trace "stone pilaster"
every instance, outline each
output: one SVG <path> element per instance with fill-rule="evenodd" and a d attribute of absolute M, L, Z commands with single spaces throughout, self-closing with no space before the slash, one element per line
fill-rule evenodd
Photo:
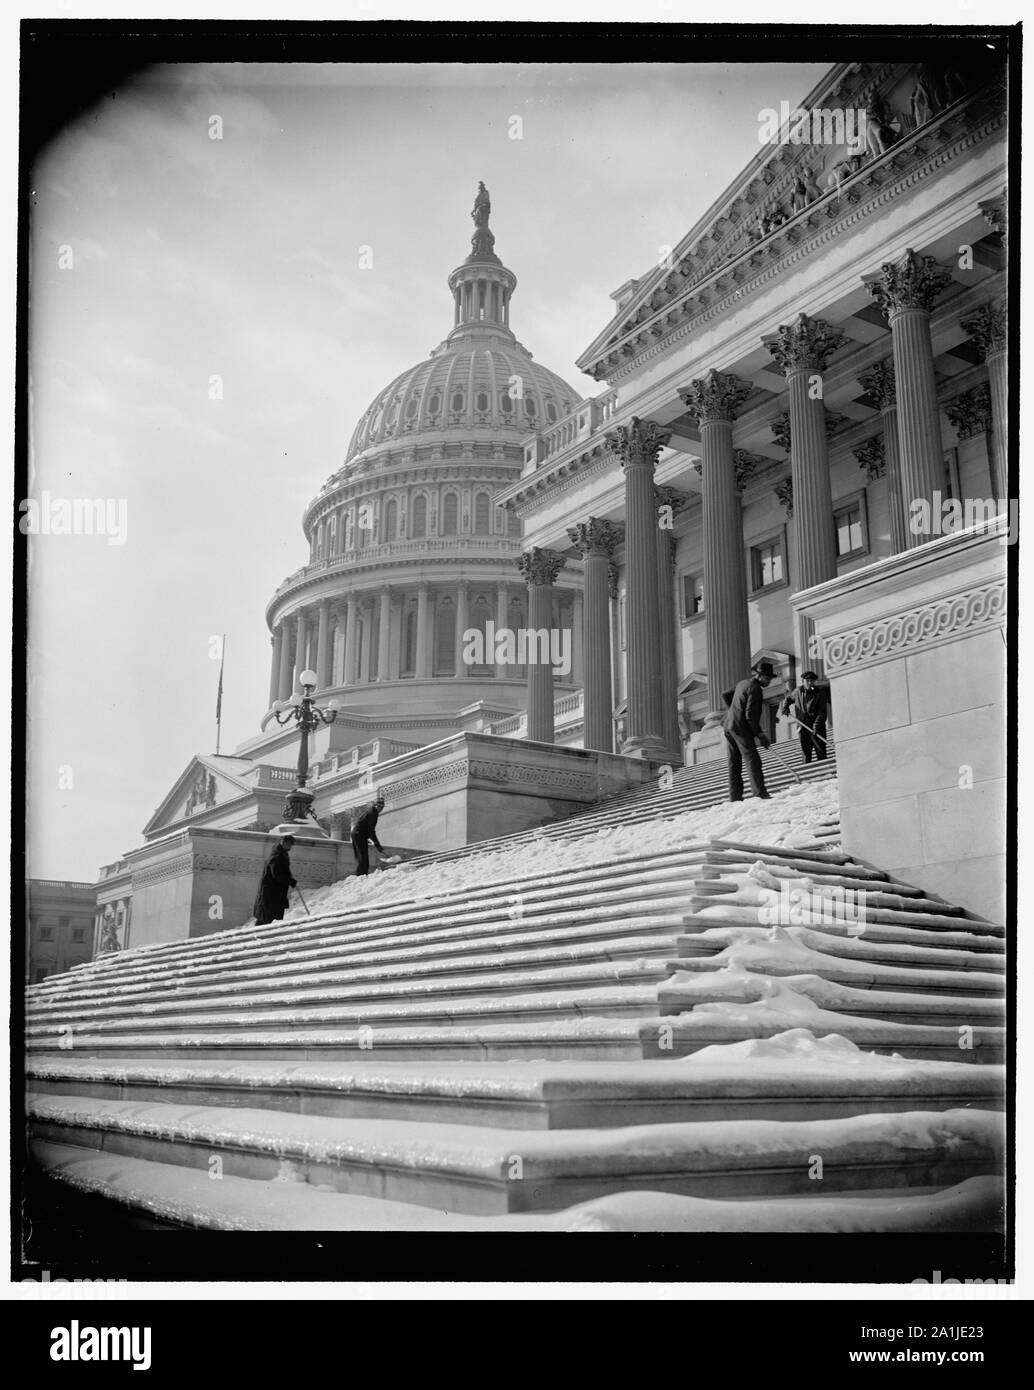
<path fill-rule="evenodd" d="M 317 689 L 324 689 L 329 683 L 328 675 L 329 671 L 329 603 L 326 599 L 319 604 L 319 610 L 317 634 L 317 650 L 316 657 Z"/>
<path fill-rule="evenodd" d="M 888 359 L 861 374 L 859 379 L 867 394 L 874 399 L 880 412 L 883 432 L 883 448 L 892 552 L 896 554 L 908 548 L 907 517 L 901 478 L 894 368 L 892 360 Z"/>
<path fill-rule="evenodd" d="M 1008 488 L 1008 404 L 1007 379 L 1007 304 L 1003 301 L 984 305 L 973 315 L 962 321 L 961 326 L 977 344 L 987 368 L 991 410 L 991 427 L 988 452 L 992 486 L 996 499 L 1000 501 L 1006 499 Z"/>
<path fill-rule="evenodd" d="M 943 494 L 944 482 L 943 448 L 936 391 L 929 317 L 935 302 L 952 281 L 951 271 L 931 257 L 920 257 L 911 248 L 898 263 L 884 263 L 879 274 L 865 277 L 863 281 L 891 327 L 896 386 L 900 468 L 903 500 L 907 515 L 912 516 L 912 502 L 927 502 L 931 516 L 940 514 L 934 493 Z M 916 534 L 907 526 L 907 546 L 918 546 L 931 538 L 922 532 Z"/>
<path fill-rule="evenodd" d="M 528 627 L 532 634 L 545 631 L 548 637 L 552 621 L 554 583 L 565 562 L 564 556 L 555 550 L 533 547 L 514 562 L 528 585 L 529 599 Z M 533 648 L 530 643 L 536 641 L 533 635 L 529 642 L 528 663 L 527 738 L 531 741 L 553 743 L 555 734 L 553 669 L 548 653 L 544 654 L 538 644 Z"/>
<path fill-rule="evenodd" d="M 623 527 L 619 524 L 591 517 L 588 521 L 568 530 L 568 535 L 581 552 L 584 574 L 584 748 L 613 752 L 613 704 L 609 566 L 613 552 L 623 537 Z"/>
<path fill-rule="evenodd" d="M 704 725 L 712 730 L 720 723 L 725 711 L 722 694 L 747 676 L 751 660 L 740 498 L 736 488 L 732 435 L 735 412 L 751 392 L 749 384 L 731 375 L 712 370 L 705 378 L 694 380 L 681 397 L 699 422 L 701 452 L 704 607 L 710 708 Z"/>
<path fill-rule="evenodd" d="M 604 437 L 620 461 L 625 473 L 627 705 L 627 735 L 621 751 L 629 755 L 657 759 L 664 758 L 662 675 L 660 657 L 660 627 L 657 592 L 657 516 L 654 495 L 654 471 L 660 450 L 667 444 L 671 434 L 652 421 L 633 418 L 628 426 L 619 426 Z"/>

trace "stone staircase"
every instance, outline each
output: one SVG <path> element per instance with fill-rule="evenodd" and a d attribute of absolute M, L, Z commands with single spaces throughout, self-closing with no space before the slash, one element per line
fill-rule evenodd
<path fill-rule="evenodd" d="M 102 959 L 27 990 L 28 1068 L 33 1163 L 48 1179 L 115 1204 L 112 1209 L 157 1226 L 211 1229 L 563 1229 L 990 1230 L 1001 1220 L 1004 930 L 842 853 L 831 812 L 792 844 L 756 844 L 706 837 L 651 851 L 637 844 L 602 861 L 535 870 L 534 834 L 501 842 L 526 851 L 521 873 L 507 878 L 486 846 L 468 847 L 484 878 L 443 889 L 435 865 L 456 856 L 429 856 L 381 881 L 381 900 L 260 928 L 248 927 Z M 626 797 L 576 819 L 619 830 L 686 811 L 678 778 L 670 789 Z M 800 788 L 776 794 L 764 813 L 789 815 Z M 543 833 L 567 837 L 574 824 L 561 821 Z"/>

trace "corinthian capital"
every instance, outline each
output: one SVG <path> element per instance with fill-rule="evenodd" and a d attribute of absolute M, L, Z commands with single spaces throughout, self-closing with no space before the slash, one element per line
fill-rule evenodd
<path fill-rule="evenodd" d="M 896 400 L 896 383 L 893 359 L 886 359 L 860 375 L 859 380 L 868 395 L 874 399 L 878 410 L 882 411 L 894 405 Z"/>
<path fill-rule="evenodd" d="M 590 516 L 588 521 L 567 529 L 567 533 L 582 555 L 583 559 L 591 555 L 602 556 L 610 559 L 615 548 L 622 543 L 624 536 L 624 527 L 622 523 L 616 523 Z"/>
<path fill-rule="evenodd" d="M 985 383 L 961 394 L 945 407 L 945 412 L 956 431 L 960 440 L 965 440 L 980 432 L 985 432 L 991 423 L 991 406 L 989 386 Z"/>
<path fill-rule="evenodd" d="M 907 309 L 919 309 L 929 312 L 940 295 L 952 280 L 951 270 L 939 264 L 932 256 L 917 256 L 910 248 L 898 263 L 883 263 L 878 274 L 863 277 L 863 282 L 880 309 L 888 318 L 895 312 Z"/>
<path fill-rule="evenodd" d="M 852 451 L 860 466 L 865 469 L 867 480 L 872 482 L 883 476 L 886 467 L 884 439 L 880 434 L 869 438 L 861 445 Z"/>
<path fill-rule="evenodd" d="M 844 340 L 844 332 L 821 319 L 812 319 L 802 313 L 794 324 L 777 327 L 776 333 L 762 336 L 762 340 L 776 362 L 785 373 L 802 368 L 819 372 L 824 371 L 829 359 Z"/>
<path fill-rule="evenodd" d="M 1007 313 L 1005 301 L 989 303 L 982 306 L 972 315 L 961 321 L 961 328 L 975 341 L 985 360 L 989 353 L 1005 351 L 1007 343 Z"/>
<path fill-rule="evenodd" d="M 545 548 L 533 547 L 530 551 L 522 553 L 514 562 L 529 586 L 551 586 L 566 563 L 565 558 L 560 552 Z"/>
<path fill-rule="evenodd" d="M 737 410 L 752 393 L 750 384 L 731 374 L 719 372 L 713 369 L 704 378 L 692 380 L 687 390 L 679 392 L 680 397 L 701 425 L 716 421 L 732 421 Z"/>
<path fill-rule="evenodd" d="M 654 491 L 657 507 L 667 506 L 671 508 L 673 515 L 678 515 L 688 506 L 692 496 L 688 492 L 669 486 L 655 486 Z"/>
<path fill-rule="evenodd" d="M 634 416 L 628 426 L 619 426 L 605 435 L 606 442 L 618 456 L 623 467 L 634 466 L 648 466 L 653 469 L 660 451 L 670 440 L 671 432 L 664 429 L 652 420 L 642 420 Z"/>

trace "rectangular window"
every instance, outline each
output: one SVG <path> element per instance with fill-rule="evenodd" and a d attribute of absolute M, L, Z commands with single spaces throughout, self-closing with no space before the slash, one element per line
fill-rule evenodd
<path fill-rule="evenodd" d="M 704 612 L 704 599 L 703 580 L 701 575 L 686 573 L 681 576 L 682 620 L 687 621 Z"/>
<path fill-rule="evenodd" d="M 834 523 L 838 559 L 848 558 L 867 553 L 869 549 L 865 494 L 861 492 L 837 504 L 834 510 Z"/>
<path fill-rule="evenodd" d="M 52 941 L 54 938 L 54 927 L 42 927 L 40 930 L 40 941 Z"/>
<path fill-rule="evenodd" d="M 85 942 L 85 929 L 81 928 L 72 928 L 72 942 Z"/>
<path fill-rule="evenodd" d="M 783 541 L 781 537 L 773 537 L 750 547 L 751 584 L 754 592 L 783 584 L 786 580 L 786 574 Z"/>

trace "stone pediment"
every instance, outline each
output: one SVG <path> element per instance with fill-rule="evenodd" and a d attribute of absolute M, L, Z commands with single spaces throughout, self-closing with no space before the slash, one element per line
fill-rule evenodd
<path fill-rule="evenodd" d="M 851 181 L 887 156 L 893 168 L 923 155 L 922 135 L 936 141 L 944 113 L 957 110 L 989 81 L 986 71 L 925 72 L 928 86 L 932 72 L 942 87 L 935 103 L 916 106 L 919 67 L 903 63 L 879 65 L 842 65 L 832 69 L 818 86 L 797 104 L 783 103 L 778 137 L 762 146 L 755 158 L 661 263 L 642 277 L 605 329 L 578 359 L 578 366 L 596 379 L 615 380 L 645 352 L 678 330 L 683 321 L 743 286 L 771 261 L 778 260 L 786 248 L 840 217 L 844 205 L 859 199 Z M 866 112 L 864 125 L 854 120 L 854 134 L 865 141 L 857 154 L 845 143 L 815 142 L 815 130 L 834 130 L 834 117 L 845 116 L 838 129 L 846 129 L 848 112 Z M 902 145 L 900 160 L 893 152 Z"/>
<path fill-rule="evenodd" d="M 253 790 L 252 782 L 244 776 L 252 766 L 250 760 L 242 758 L 195 755 L 143 829 L 144 836 L 153 836 Z"/>

